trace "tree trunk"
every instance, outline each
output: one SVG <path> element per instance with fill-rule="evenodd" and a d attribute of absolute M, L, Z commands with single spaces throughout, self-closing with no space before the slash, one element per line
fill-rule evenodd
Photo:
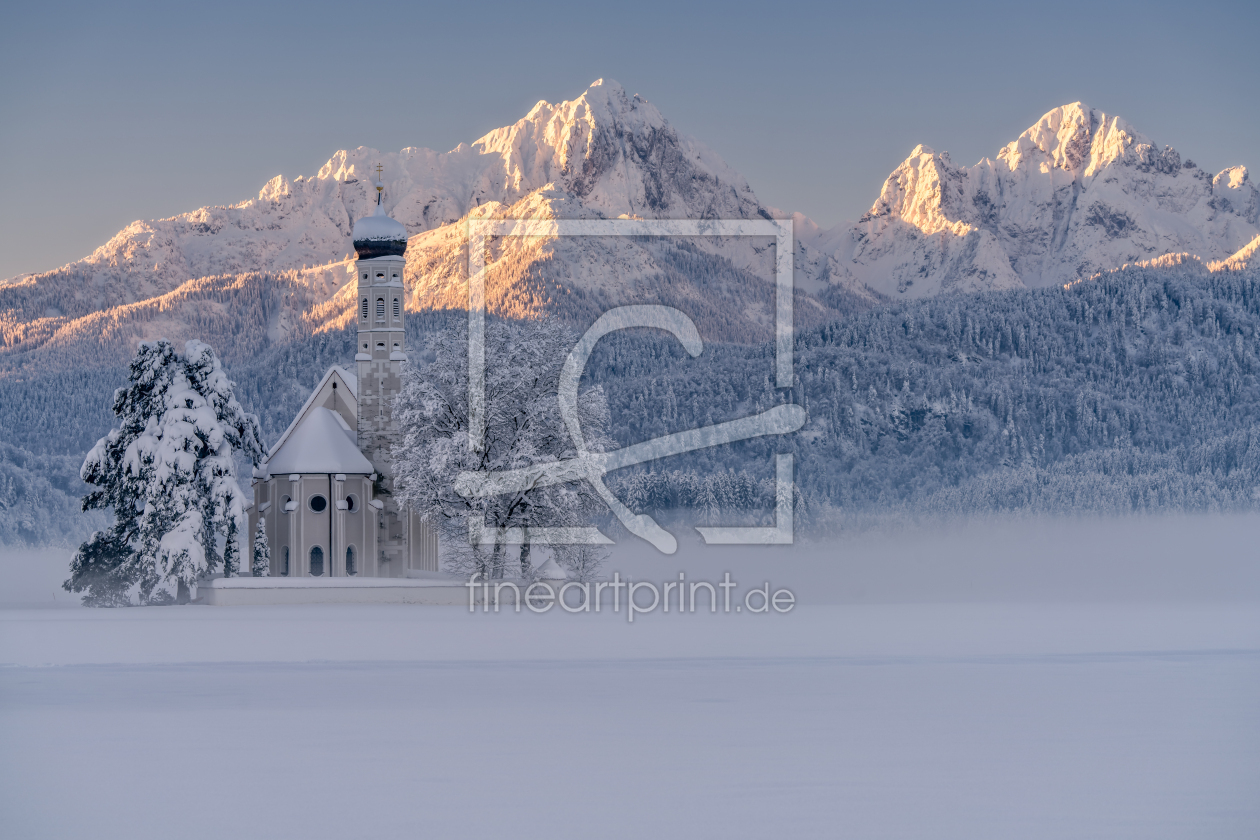
<path fill-rule="evenodd" d="M 176 604 L 188 604 L 190 601 L 190 589 L 184 581 L 180 580 L 177 585 Z"/>
<path fill-rule="evenodd" d="M 474 571 L 481 575 L 481 581 L 489 580 L 489 568 L 486 553 L 482 545 L 478 544 L 473 546 L 474 566 Z"/>
<path fill-rule="evenodd" d="M 532 567 L 531 560 L 531 544 L 529 540 L 529 533 L 527 527 L 523 529 L 523 541 L 520 550 L 520 566 L 522 578 L 529 579 Z"/>
<path fill-rule="evenodd" d="M 503 576 L 504 568 L 503 545 L 497 538 L 491 556 L 491 578 L 500 580 Z"/>

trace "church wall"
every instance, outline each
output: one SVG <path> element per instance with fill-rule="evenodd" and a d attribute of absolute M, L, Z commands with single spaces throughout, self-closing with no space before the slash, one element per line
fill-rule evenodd
<path fill-rule="evenodd" d="M 297 482 L 289 482 L 295 492 L 295 498 L 299 503 L 298 508 L 291 515 L 297 517 L 299 531 L 298 542 L 300 546 L 300 569 L 303 576 L 312 575 L 310 551 L 317 546 L 323 553 L 321 576 L 336 576 L 335 562 L 330 575 L 330 554 L 334 549 L 329 545 L 332 519 L 328 500 L 331 496 L 331 483 L 327 475 L 302 475 Z M 309 503 L 316 495 L 326 500 L 323 512 L 316 512 L 310 508 Z"/>
<path fill-rule="evenodd" d="M 375 553 L 375 509 L 371 507 L 372 487 L 369 477 L 349 475 L 342 481 L 337 481 L 338 502 L 347 502 L 346 508 L 337 510 L 337 532 L 341 535 L 338 550 L 339 554 L 340 574 L 346 574 L 346 547 L 354 547 L 356 574 L 360 576 L 378 576 L 373 560 Z M 348 501 L 353 496 L 353 510 Z"/>
<path fill-rule="evenodd" d="M 265 519 L 271 554 L 270 574 L 283 577 L 284 549 L 289 549 L 289 576 L 310 576 L 310 549 L 317 545 L 323 552 L 323 576 L 346 576 L 346 547 L 353 547 L 356 572 L 358 576 L 377 576 L 382 573 L 375 560 L 377 553 L 377 511 L 370 504 L 372 497 L 372 482 L 369 476 L 349 475 L 342 480 L 325 474 L 302 474 L 293 482 L 287 474 L 254 484 L 255 502 L 249 515 L 250 540 L 260 518 Z M 327 500 L 323 511 L 312 510 L 311 501 L 317 494 Z M 285 506 L 289 500 L 299 502 L 295 510 L 286 513 Z M 346 502 L 346 509 L 339 509 L 337 502 Z M 268 502 L 266 509 L 260 514 L 258 508 Z M 348 500 L 354 496 L 353 511 Z"/>

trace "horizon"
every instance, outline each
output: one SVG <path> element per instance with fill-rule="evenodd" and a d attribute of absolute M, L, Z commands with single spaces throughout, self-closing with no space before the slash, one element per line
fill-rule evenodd
<path fill-rule="evenodd" d="M 1176 6 L 1127 3 L 1089 12 L 1094 27 L 1083 33 L 1069 8 L 1048 22 L 1033 12 L 993 14 L 1000 5 L 974 2 L 966 10 L 799 7 L 779 26 L 766 26 L 750 4 L 723 12 L 639 5 L 637 17 L 590 11 L 521 20 L 506 7 L 481 11 L 380 6 L 390 32 L 418 33 L 411 39 L 377 43 L 381 36 L 336 29 L 344 10 L 326 3 L 295 16 L 289 6 L 231 6 L 213 21 L 142 2 L 107 11 L 85 6 L 21 7 L 3 37 L 5 122 L 0 141 L 12 159 L 29 162 L 6 178 L 0 279 L 47 271 L 85 257 L 128 224 L 251 199 L 272 176 L 309 177 L 337 150 L 367 146 L 387 153 L 411 146 L 446 151 L 522 118 L 537 101 L 571 101 L 597 78 L 613 80 L 657 106 L 673 127 L 709 147 L 745 178 L 761 202 L 788 213 L 801 212 L 825 229 L 856 218 L 872 204 L 889 173 L 920 143 L 949 154 L 958 166 L 991 157 L 1050 109 L 1077 101 L 1124 119 L 1159 146 L 1170 145 L 1213 174 L 1232 165 L 1260 166 L 1260 114 L 1240 106 L 1257 80 L 1245 52 L 1221 43 L 1220 20 L 1234 31 L 1255 31 L 1260 9 L 1239 3 L 1214 3 L 1190 19 Z M 521 72 L 519 46 L 561 40 L 573 55 Z M 66 60 L 51 65 L 29 32 L 57 30 Z M 361 42 L 368 57 L 330 75 L 328 53 Z M 1029 69 L 1028 42 L 1051 45 L 1051 69 Z M 57 225 L 29 207 L 41 195 L 57 197 Z M 479 57 L 468 61 L 465 41 L 432 33 L 476 32 Z M 941 95 L 942 77 L 963 94 Z M 874 115 L 855 129 L 852 114 Z M 1008 37 L 1012 31 L 1036 32 L 1026 40 Z"/>

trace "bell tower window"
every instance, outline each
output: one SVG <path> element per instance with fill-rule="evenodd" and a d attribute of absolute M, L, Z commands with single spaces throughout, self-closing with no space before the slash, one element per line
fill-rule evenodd
<path fill-rule="evenodd" d="M 400 303 L 398 298 L 393 298 L 393 317 L 396 319 L 400 317 Z"/>
<path fill-rule="evenodd" d="M 385 302 L 384 298 L 378 298 L 376 302 L 376 321 L 384 321 L 386 313 L 385 306 Z"/>
<path fill-rule="evenodd" d="M 367 320 L 368 316 L 368 310 L 369 306 L 367 298 L 363 298 L 361 302 L 361 320 Z"/>

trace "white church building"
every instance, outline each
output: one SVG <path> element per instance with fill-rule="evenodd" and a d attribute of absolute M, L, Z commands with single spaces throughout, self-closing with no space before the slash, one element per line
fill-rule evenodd
<path fill-rule="evenodd" d="M 401 363 L 406 360 L 403 281 L 407 238 L 405 227 L 387 215 L 381 203 L 382 184 L 378 179 L 376 213 L 357 221 L 353 229 L 358 291 L 356 368 L 333 366 L 325 374 L 299 412 L 253 473 L 254 502 L 249 512 L 249 535 L 255 534 L 259 520 L 264 520 L 271 555 L 270 574 L 274 577 L 418 577 L 438 570 L 438 539 L 435 531 L 393 500 L 390 449 L 401 435 L 393 413 L 393 400 L 401 388 Z"/>

